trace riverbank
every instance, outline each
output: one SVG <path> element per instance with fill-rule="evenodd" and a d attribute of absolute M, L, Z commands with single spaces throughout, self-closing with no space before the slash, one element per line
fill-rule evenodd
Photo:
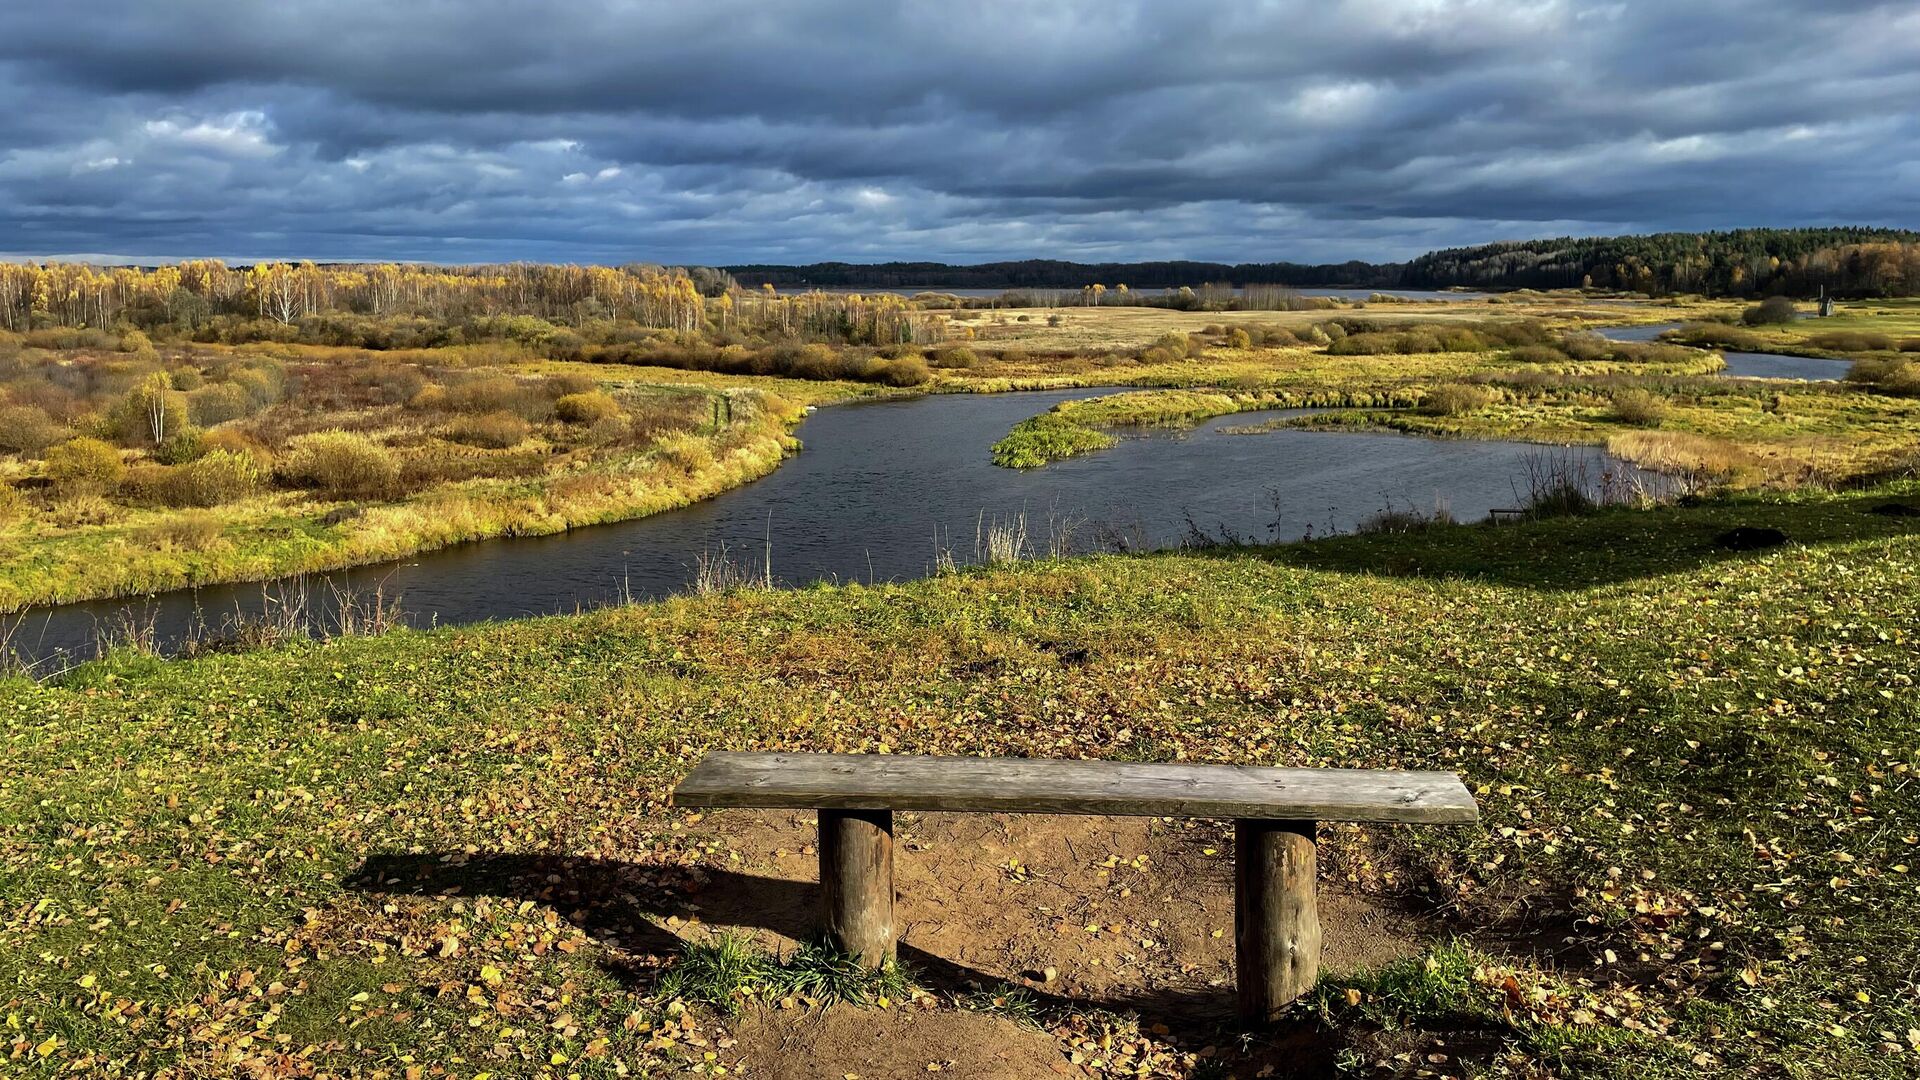
<path fill-rule="evenodd" d="M 804 415 L 804 407 L 780 397 L 748 391 L 733 397 L 725 422 L 704 431 L 686 432 L 663 447 L 609 457 L 583 468 L 542 476 L 485 478 L 442 484 L 405 501 L 265 497 L 192 517 L 186 530 L 177 511 L 122 512 L 101 524 L 83 523 L 16 532 L 6 537 L 7 556 L 0 568 L 0 613 L 37 605 L 136 595 L 217 583 L 259 581 L 388 561 L 477 540 L 547 535 L 582 526 L 634 518 L 695 502 L 765 475 L 800 446 L 790 433 Z"/>
<path fill-rule="evenodd" d="M 1328 312 L 1195 313 L 1118 308 L 988 313 L 958 341 L 934 351 L 931 380 L 909 392 L 867 384 L 527 359 L 497 370 L 520 381 L 569 381 L 684 395 L 701 414 L 660 447 L 663 431 L 605 444 L 590 425 L 537 421 L 532 438 L 507 450 L 464 444 L 495 437 L 489 424 L 528 427 L 512 415 L 450 413 L 445 405 L 385 404 L 343 414 L 340 422 L 363 433 L 385 413 L 403 414 L 393 428 L 369 431 L 383 447 L 434 474 L 404 496 L 326 497 L 301 489 L 252 490 L 208 508 L 181 507 L 167 485 L 183 468 L 154 462 L 170 446 L 122 451 L 134 465 L 112 502 L 46 487 L 45 467 L 28 452 L 0 459 L 0 584 L 0 610 L 279 577 L 400 559 L 472 540 L 545 535 L 684 506 L 766 475 L 788 451 L 801 405 L 913 392 L 970 393 L 1124 385 L 1191 391 L 1067 408 L 1016 427 L 994 452 L 1001 463 L 1029 468 L 1112 445 L 1111 426 L 1187 424 L 1225 411 L 1318 405 L 1365 410 L 1365 415 L 1317 422 L 1423 435 L 1601 446 L 1645 466 L 1739 484 L 1830 484 L 1900 469 L 1920 445 L 1920 421 L 1906 402 L 1859 387 L 1738 386 L 1707 378 L 1720 362 L 1708 352 L 1641 346 L 1632 355 L 1554 344 L 1601 320 L 1666 319 L 1711 310 L 1702 304 L 1506 303 L 1379 304 Z M 308 366 L 322 382 L 415 365 L 454 382 L 480 380 L 503 352 L 466 346 L 383 357 L 308 346 L 193 346 L 194 366 L 215 375 L 249 364 Z M 275 468 L 246 432 L 249 421 L 214 423 L 205 433 L 254 456 L 256 477 Z M 270 408 L 276 455 L 299 440 L 312 419 L 278 417 Z M 715 399 L 771 403 L 720 424 L 702 420 Z M 1111 341 L 1055 353 L 1040 350 L 1062 332 L 1065 340 Z M 1439 394 L 1456 402 L 1447 409 L 1409 411 Z"/>
<path fill-rule="evenodd" d="M 1242 428 L 1248 434 L 1284 426 L 1337 430 L 1392 431 L 1419 436 L 1595 446 L 1640 467 L 1681 477 L 1688 486 L 1777 487 L 1847 484 L 1910 470 L 1920 458 L 1920 400 L 1864 383 L 1722 376 L 1726 361 L 1715 352 L 1639 340 L 1597 339 L 1582 322 L 1541 325 L 1537 343 L 1472 351 L 1350 354 L 1294 347 L 1224 348 L 1211 336 L 1197 358 L 1104 368 L 1105 381 L 1178 389 L 1151 390 L 1060 404 L 1015 426 L 994 448 L 997 463 L 1024 469 L 1110 448 L 1117 429 L 1185 426 L 1205 418 L 1239 411 L 1321 406 L 1330 412 Z M 976 376 L 991 386 L 1046 384 L 1037 373 L 1011 377 L 988 370 Z M 1418 323 L 1410 329 L 1369 335 L 1378 339 L 1421 335 Z M 1086 374 L 1071 368 L 1053 376 L 1069 382 Z M 1441 333 L 1472 322 L 1431 324 Z"/>
<path fill-rule="evenodd" d="M 6 682 L 0 785 L 0 974 L 13 998 L 1 1043 L 25 1074 L 303 1069 L 337 1073 L 444 1063 L 454 1076 L 764 1069 L 789 1042 L 828 1075 L 966 1069 L 983 1047 L 1017 1047 L 1073 1069 L 1179 1076 L 1339 1059 L 1384 1065 L 1445 1055 L 1448 1069 L 1655 1078 L 1782 1072 L 1872 1077 L 1909 1075 L 1920 1018 L 1903 980 L 1920 958 L 1920 896 L 1912 886 L 1913 629 L 1920 624 L 1920 520 L 1880 508 L 1920 505 L 1910 483 L 1850 494 L 1754 495 L 1649 511 L 1324 540 L 1302 545 L 1041 562 L 899 585 L 754 592 L 168 663 L 125 654 L 46 683 Z M 1224 836 L 1214 823 L 1148 823 L 1137 836 L 1094 818 L 1040 831 L 1026 824 L 905 819 L 902 864 L 970 883 L 963 911 L 930 886 L 903 892 L 913 988 L 860 1008 L 795 979 L 749 963 L 723 979 L 662 981 L 687 946 L 735 929 L 790 958 L 810 900 L 809 830 L 776 814 L 676 812 L 665 794 L 703 752 L 717 748 L 1103 757 L 1461 771 L 1486 814 L 1481 830 L 1329 828 L 1322 836 L 1328 980 L 1275 1034 L 1242 1044 L 1227 1027 L 1231 912 Z M 797 1033 L 885 1023 L 895 1072 L 838 1059 L 842 1044 Z M 1781 529 L 1785 546 L 1740 552 L 1718 539 L 1735 526 Z M 1027 920 L 1066 881 L 1071 920 Z M 1371 953 L 1350 943 L 1365 917 Z"/>

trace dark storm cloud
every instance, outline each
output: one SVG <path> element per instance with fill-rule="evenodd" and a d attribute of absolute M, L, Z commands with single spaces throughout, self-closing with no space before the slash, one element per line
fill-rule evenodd
<path fill-rule="evenodd" d="M 1920 188 L 1920 10 L 1901 4 L 1469 2 L 1156 4 L 635 2 L 198 0 L 53 3 L 0 6 L 0 210 L 0 251 L 171 256 L 708 261 L 1011 257 L 1317 259 L 1398 257 L 1434 246 L 1521 235 L 1828 222 L 1913 224 Z"/>

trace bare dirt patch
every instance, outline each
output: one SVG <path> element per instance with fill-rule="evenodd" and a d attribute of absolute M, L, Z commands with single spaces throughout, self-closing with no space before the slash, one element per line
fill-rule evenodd
<path fill-rule="evenodd" d="M 954 1009 L 866 1009 L 838 1006 L 820 1010 L 792 1011 L 755 1008 L 745 1011 L 735 1024 L 737 1041 L 729 1057 L 745 1075 L 772 1080 L 810 1080 L 847 1077 L 874 1078 L 938 1075 L 983 1080 L 1028 1080 L 1035 1077 L 1056 1077 L 1063 1071 L 1079 1076 L 1080 1070 L 1055 1068 L 1066 1065 L 1051 1034 L 987 1014 Z"/>
<path fill-rule="evenodd" d="M 1232 850 L 1230 827 L 1220 823 L 1157 819 L 980 814 L 899 815 L 895 868 L 902 957 L 922 980 L 948 990 L 991 989 L 1011 982 L 1052 997 L 1154 1018 L 1228 1019 L 1233 1007 Z M 729 811 L 702 818 L 693 828 L 702 838 L 723 845 L 732 872 L 696 894 L 670 928 L 686 937 L 721 931 L 748 932 L 782 953 L 811 932 L 816 900 L 815 822 L 812 813 Z M 1319 895 L 1327 971 L 1376 966 L 1418 952 L 1438 930 L 1401 906 L 1323 884 Z"/>

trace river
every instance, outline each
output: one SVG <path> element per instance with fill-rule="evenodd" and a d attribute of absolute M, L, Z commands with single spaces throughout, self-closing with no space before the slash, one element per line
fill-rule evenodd
<path fill-rule="evenodd" d="M 697 556 L 720 551 L 757 564 L 770 544 L 774 579 L 789 586 L 819 581 L 891 581 L 926 575 L 935 564 L 937 543 L 963 563 L 973 559 L 978 526 L 1025 516 L 1032 549 L 1047 551 L 1050 522 L 1076 522 L 1076 549 L 1100 546 L 1162 547 L 1180 543 L 1194 526 L 1256 540 L 1293 540 L 1350 528 L 1387 506 L 1429 512 L 1441 501 L 1463 521 L 1518 503 L 1528 460 L 1543 448 L 1525 444 L 1286 429 L 1255 437 L 1222 434 L 1220 428 L 1248 422 L 1246 415 L 1218 418 L 1187 432 L 1152 432 L 1125 438 L 1114 448 L 1021 473 L 992 465 L 987 449 L 1018 421 L 1064 400 L 1112 390 L 947 395 L 830 406 L 811 415 L 798 431 L 807 449 L 761 480 L 683 509 L 547 537 L 476 542 L 391 563 L 317 576 L 307 583 L 317 609 L 333 584 L 397 593 L 412 625 L 461 623 L 567 611 L 633 598 L 656 598 L 688 589 Z M 33 610 L 26 613 L 15 646 L 31 657 L 88 654 L 97 625 L 131 609 L 138 621 L 151 621 L 164 648 L 176 648 L 198 620 L 216 624 L 236 611 L 257 612 L 264 601 L 260 584 L 243 584 Z M 1574 449 L 1594 469 L 1619 468 L 1596 449 Z"/>
<path fill-rule="evenodd" d="M 1720 374 L 1728 377 L 1749 378 L 1792 379 L 1811 381 L 1836 381 L 1844 378 L 1850 367 L 1849 362 L 1824 358 L 1721 350 L 1726 366 Z M 1656 340 L 1664 331 L 1679 328 L 1679 322 L 1639 326 L 1599 328 L 1597 333 L 1610 340 L 1625 342 L 1644 342 Z"/>

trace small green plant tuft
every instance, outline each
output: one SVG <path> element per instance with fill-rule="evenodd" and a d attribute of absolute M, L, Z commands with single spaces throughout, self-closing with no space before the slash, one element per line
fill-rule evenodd
<path fill-rule="evenodd" d="M 743 934 L 722 933 L 705 942 L 687 943 L 678 962 L 663 976 L 655 991 L 658 999 L 700 1002 L 733 1016 L 746 1001 L 774 1001 L 791 996 L 819 1004 L 841 1001 L 860 1004 L 902 999 L 910 992 L 910 980 L 895 961 L 873 971 L 824 941 L 803 944 L 783 962 Z"/>

